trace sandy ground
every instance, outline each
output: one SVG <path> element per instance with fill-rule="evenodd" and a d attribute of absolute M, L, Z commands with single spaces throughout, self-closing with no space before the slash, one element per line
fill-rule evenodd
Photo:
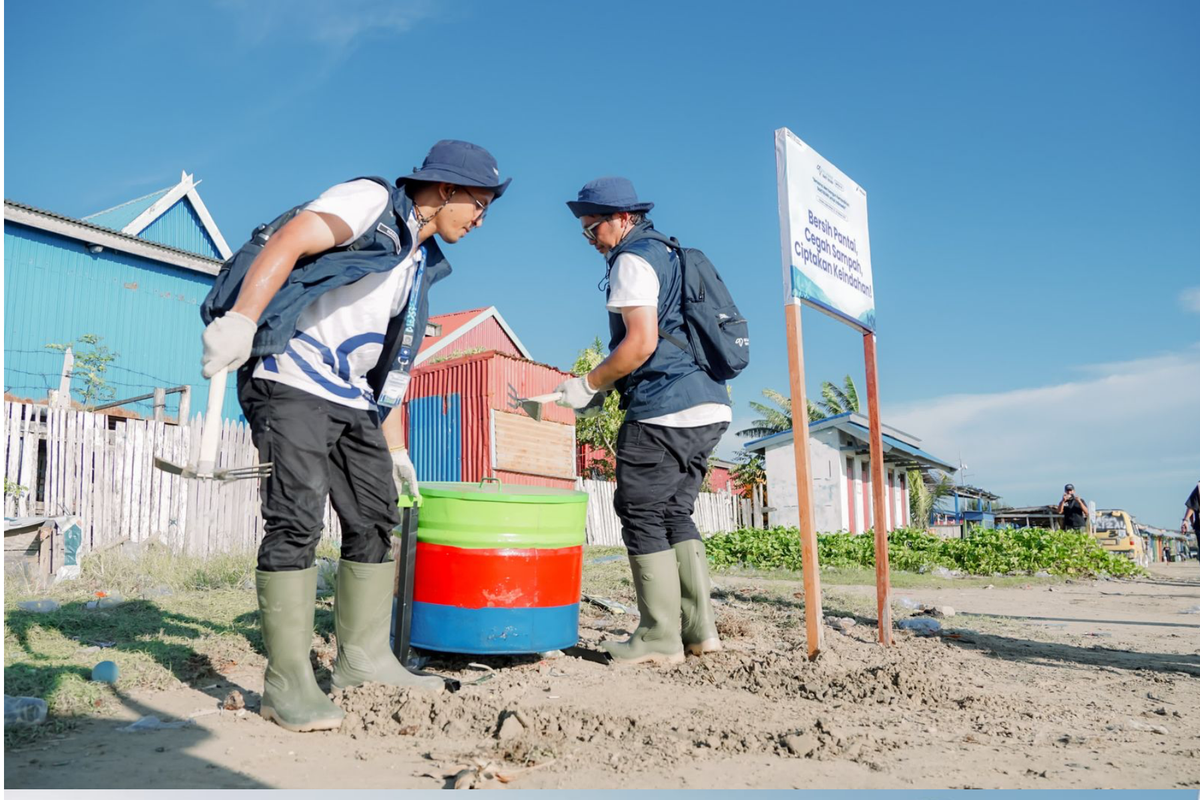
<path fill-rule="evenodd" d="M 954 607 L 956 616 L 942 620 L 945 635 L 925 638 L 901 631 L 890 650 L 874 644 L 873 587 L 831 587 L 825 591 L 825 614 L 857 620 L 843 632 L 826 625 L 826 650 L 815 664 L 806 661 L 799 584 L 720 576 L 719 625 L 728 645 L 726 651 L 674 667 L 618 668 L 569 654 L 555 659 L 487 659 L 491 672 L 456 661 L 433 666 L 464 681 L 463 689 L 434 700 L 374 685 L 334 695 L 350 714 L 339 733 L 289 734 L 256 715 L 263 659 L 249 652 L 220 683 L 124 695 L 123 720 L 152 714 L 167 720 L 199 714 L 188 728 L 136 734 L 114 732 L 122 722 L 109 717 L 85 721 L 64 736 L 5 753 L 6 788 L 438 788 L 461 784 L 521 788 L 1171 788 L 1200 786 L 1200 613 L 1182 613 L 1200 606 L 1200 567 L 1193 563 L 1158 567 L 1150 580 L 1061 583 L 1023 587 L 896 590 L 898 619 L 910 613 L 901 600 Z M 631 623 L 590 608 L 581 623 L 581 654 Z M 216 709 L 231 687 L 244 692 L 249 709 L 240 715 Z M 315 661 L 327 665 L 330 652 L 325 642 Z"/>

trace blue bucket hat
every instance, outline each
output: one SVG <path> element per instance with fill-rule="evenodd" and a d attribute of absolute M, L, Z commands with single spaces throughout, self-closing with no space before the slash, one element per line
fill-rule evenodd
<path fill-rule="evenodd" d="M 455 185 L 485 188 L 494 191 L 494 199 L 499 199 L 511 182 L 511 178 L 501 182 L 496 160 L 486 149 L 468 142 L 456 140 L 442 140 L 433 145 L 420 168 L 414 168 L 413 174 L 396 179 L 398 185 L 409 180 L 450 183 Z"/>
<path fill-rule="evenodd" d="M 647 212 L 655 206 L 653 202 L 639 202 L 632 181 L 623 177 L 602 177 L 589 182 L 579 191 L 577 201 L 567 201 L 568 207 L 577 218 L 589 215 L 604 215 L 619 212 Z"/>

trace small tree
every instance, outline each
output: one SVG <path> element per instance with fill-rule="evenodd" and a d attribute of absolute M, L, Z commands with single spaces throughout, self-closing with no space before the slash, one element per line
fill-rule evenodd
<path fill-rule="evenodd" d="M 55 343 L 44 345 L 48 349 L 64 352 L 70 347 L 74 349 L 73 377 L 82 378 L 83 388 L 72 387 L 85 407 L 89 407 L 100 400 L 110 399 L 115 396 L 115 390 L 108 385 L 106 378 L 107 367 L 120 355 L 101 343 L 103 337 L 96 334 L 84 334 L 75 341 L 61 344 Z M 83 345 L 91 349 L 85 349 L 77 345 Z"/>
<path fill-rule="evenodd" d="M 928 527 L 934 507 L 939 500 L 949 494 L 953 488 L 953 482 L 945 475 L 931 487 L 927 486 L 921 471 L 917 469 L 909 469 L 907 475 L 910 506 L 910 516 L 911 524 L 919 525 L 923 528 Z"/>
<path fill-rule="evenodd" d="M 602 410 L 597 416 L 587 419 L 576 417 L 576 439 L 578 444 L 586 444 L 603 451 L 607 456 L 596 462 L 592 468 L 602 477 L 609 480 L 615 477 L 616 444 L 618 432 L 624 420 L 625 412 L 619 408 L 619 397 L 617 392 L 613 391 L 606 397 Z M 584 375 L 596 367 L 605 357 L 602 341 L 597 336 L 592 344 L 580 352 L 572 368 L 574 375 Z"/>
<path fill-rule="evenodd" d="M 736 466 L 732 471 L 733 482 L 742 496 L 748 498 L 752 498 L 754 487 L 765 486 L 766 482 L 765 465 L 762 453 L 739 450 L 735 455 Z"/>

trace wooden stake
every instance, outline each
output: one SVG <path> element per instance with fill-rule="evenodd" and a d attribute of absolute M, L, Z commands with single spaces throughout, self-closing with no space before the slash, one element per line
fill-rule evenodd
<path fill-rule="evenodd" d="M 886 491 L 881 422 L 880 416 L 875 334 L 871 332 L 864 332 L 864 351 L 869 415 L 871 480 L 873 499 L 873 523 L 875 539 L 876 564 L 877 604 L 880 643 L 886 647 L 892 644 L 890 600 L 890 574 L 888 554 Z"/>
<path fill-rule="evenodd" d="M 789 303 L 785 306 L 792 410 L 793 439 L 800 532 L 802 541 L 802 559 L 805 599 L 805 615 L 809 660 L 815 659 L 823 647 L 823 617 L 810 463 L 807 404 L 805 385 L 801 321 L 799 304 Z"/>

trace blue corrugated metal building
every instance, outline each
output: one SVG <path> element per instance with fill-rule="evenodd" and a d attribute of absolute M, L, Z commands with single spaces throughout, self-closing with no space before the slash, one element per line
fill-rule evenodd
<path fill-rule="evenodd" d="M 46 348 L 47 344 L 73 342 L 85 334 L 96 334 L 116 356 L 105 376 L 117 399 L 148 393 L 157 387 L 193 385 L 193 413 L 203 411 L 207 385 L 200 374 L 200 304 L 229 248 L 199 196 L 193 176 L 184 174 L 178 184 L 79 220 L 6 200 L 4 212 L 4 371 L 5 393 L 40 400 L 58 386 L 63 354 Z M 224 405 L 227 418 L 241 418 L 232 382 Z M 153 407 L 149 401 L 131 405 L 131 409 L 148 415 Z M 174 416 L 178 395 L 168 398 L 168 413 Z M 72 386 L 76 391 L 83 385 L 77 375 Z"/>

